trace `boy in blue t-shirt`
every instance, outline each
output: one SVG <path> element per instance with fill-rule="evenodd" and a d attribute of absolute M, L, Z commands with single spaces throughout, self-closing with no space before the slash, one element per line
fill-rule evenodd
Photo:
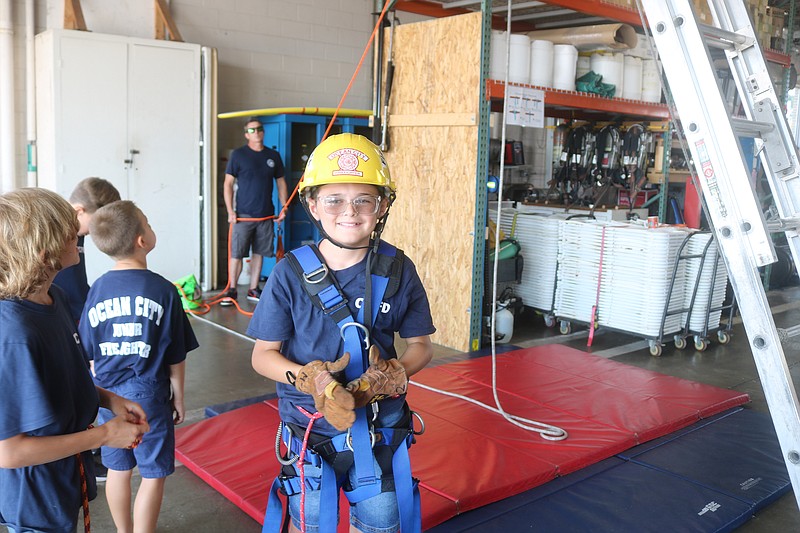
<path fill-rule="evenodd" d="M 420 528 L 406 446 L 412 438 L 411 415 L 404 399 L 409 377 L 424 368 L 433 356 L 430 335 L 435 332 L 426 293 L 411 259 L 379 239 L 397 190 L 381 151 L 364 136 L 340 133 L 323 141 L 309 157 L 299 191 L 304 206 L 323 236 L 315 249 L 294 250 L 275 266 L 246 332 L 257 339 L 252 355 L 252 364 L 257 373 L 276 381 L 280 414 L 291 451 L 278 481 L 288 498 L 293 530 L 335 531 L 339 481 L 351 503 L 350 530 L 392 532 L 412 533 Z M 265 518 L 265 531 L 278 530 L 280 513 L 271 503 Z M 398 354 L 394 345 L 396 333 L 407 341 L 405 350 Z M 386 291 L 380 291 L 372 275 L 389 279 Z M 303 264 L 300 259 L 318 254 L 316 264 Z M 303 465 L 296 459 L 302 454 L 306 458 Z"/>
<path fill-rule="evenodd" d="M 79 263 L 62 269 L 56 276 L 54 283 L 60 287 L 67 295 L 71 312 L 76 324 L 79 322 L 89 289 L 86 270 L 84 250 L 84 237 L 89 234 L 89 225 L 93 215 L 98 209 L 110 203 L 120 200 L 120 192 L 108 181 L 98 177 L 90 177 L 82 180 L 76 185 L 71 194 L 69 200 L 77 215 L 79 226 L 78 235 Z"/>
<path fill-rule="evenodd" d="M 156 246 L 156 237 L 144 214 L 131 201 L 117 201 L 99 209 L 90 222 L 90 231 L 97 248 L 117 261 L 112 269 L 96 280 L 89 292 L 79 328 L 98 385 L 105 387 L 126 398 L 134 398 L 140 402 L 147 415 L 151 430 L 134 450 L 102 449 L 103 464 L 109 469 L 106 492 L 112 517 L 119 531 L 132 531 L 134 522 L 138 531 L 154 531 L 160 510 L 166 476 L 174 472 L 174 425 L 182 422 L 185 414 L 184 399 L 185 358 L 198 344 L 184 311 L 176 288 L 165 278 L 147 269 L 147 254 Z M 133 466 L 138 466 L 142 478 L 131 519 L 131 480 Z M 101 409 L 98 420 L 102 423 L 107 420 L 108 412 Z"/>
<path fill-rule="evenodd" d="M 139 405 L 93 384 L 73 319 L 70 315 L 65 293 L 52 283 L 56 272 L 78 262 L 77 235 L 79 224 L 75 212 L 68 202 L 55 193 L 44 189 L 26 188 L 0 195 L 0 406 L 0 523 L 14 531 L 39 531 L 74 533 L 82 502 L 88 512 L 88 502 L 97 494 L 89 449 L 102 446 L 133 447 L 148 429 L 145 413 Z M 101 427 L 91 428 L 100 405 L 108 409 L 110 420 Z"/>

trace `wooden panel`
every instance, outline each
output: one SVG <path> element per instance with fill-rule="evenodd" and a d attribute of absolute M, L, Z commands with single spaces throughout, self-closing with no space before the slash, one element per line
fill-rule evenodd
<path fill-rule="evenodd" d="M 395 75 L 390 104 L 390 113 L 409 115 L 425 113 L 478 113 L 480 73 L 480 12 L 441 19 L 436 19 L 410 24 L 400 24 L 395 30 L 393 53 L 395 65 Z M 388 49 L 389 36 L 387 32 L 386 41 Z"/>
<path fill-rule="evenodd" d="M 398 198 L 392 209 L 385 234 L 386 239 L 404 250 L 415 263 L 427 290 L 437 331 L 433 338 L 434 343 L 464 351 L 469 351 L 471 290 L 473 273 L 473 232 L 476 198 L 476 167 L 478 144 L 478 125 L 439 125 L 424 121 L 421 115 L 478 115 L 480 92 L 480 12 L 443 19 L 403 25 L 396 28 L 394 39 L 394 59 L 396 66 L 389 118 L 395 113 L 399 116 L 419 116 L 420 124 L 388 128 L 392 146 L 385 156 L 398 187 Z"/>
<path fill-rule="evenodd" d="M 478 121 L 478 117 L 474 114 L 464 113 L 432 114 L 405 115 L 389 114 L 389 127 L 419 126 L 469 126 L 476 125 Z"/>

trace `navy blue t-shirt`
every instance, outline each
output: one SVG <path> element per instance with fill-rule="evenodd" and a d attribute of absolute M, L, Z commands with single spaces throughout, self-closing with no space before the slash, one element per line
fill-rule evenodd
<path fill-rule="evenodd" d="M 85 303 L 89 288 L 86 270 L 84 248 L 84 242 L 85 236 L 79 236 L 77 244 L 79 252 L 79 263 L 75 265 L 62 269 L 56 276 L 53 283 L 58 286 L 65 292 L 68 299 L 70 312 L 75 322 L 79 321 Z"/>
<path fill-rule="evenodd" d="M 52 286 L 49 292 L 55 302 L 51 305 L 42 305 L 24 300 L 0 300 L 0 431 L 0 441 L 23 433 L 32 436 L 49 436 L 75 433 L 85 430 L 93 422 L 99 408 L 99 399 L 86 363 L 74 321 L 69 313 L 65 295 L 59 287 Z M 80 478 L 75 455 L 41 465 L 10 469 L 0 469 L 0 522 L 18 531 L 28 528 L 36 530 L 74 533 L 82 500 Z M 94 470 L 90 452 L 83 453 L 90 499 L 96 496 Z"/>
<path fill-rule="evenodd" d="M 226 173 L 237 178 L 236 209 L 237 214 L 246 214 L 255 219 L 274 215 L 274 207 L 272 199 L 273 183 L 275 179 L 284 177 L 284 166 L 280 154 L 275 150 L 265 147 L 260 151 L 255 151 L 246 145 L 233 151 L 226 167 Z"/>
<path fill-rule="evenodd" d="M 260 340 L 283 342 L 281 353 L 290 360 L 302 364 L 317 360 L 333 361 L 343 354 L 343 342 L 337 324 L 312 303 L 287 260 L 277 263 L 267 282 L 246 333 Z M 395 331 L 403 338 L 429 335 L 435 332 L 426 293 L 412 261 L 405 256 L 399 290 L 395 295 L 385 300 L 373 327 L 371 340 L 380 350 L 382 358 L 397 358 L 394 342 Z M 311 396 L 296 390 L 294 386 L 278 383 L 279 409 L 282 420 L 307 427 L 308 419 L 297 408 L 298 404 L 312 413 L 316 411 Z M 366 258 L 354 266 L 333 272 L 347 298 L 352 316 L 356 317 L 365 293 Z M 401 408 L 405 398 L 384 400 L 380 402 L 380 413 L 388 413 Z M 314 423 L 314 431 L 329 435 L 339 434 L 324 418 Z"/>
<path fill-rule="evenodd" d="M 97 279 L 90 290 L 79 327 L 81 337 L 89 359 L 94 360 L 95 382 L 106 389 L 135 377 L 154 382 L 163 382 L 169 379 L 169 366 L 184 361 L 187 353 L 199 346 L 174 285 L 160 275 L 145 269 L 112 270 Z"/>

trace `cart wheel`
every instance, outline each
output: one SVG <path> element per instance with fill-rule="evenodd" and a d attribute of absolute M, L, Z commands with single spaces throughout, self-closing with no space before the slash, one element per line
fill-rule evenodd
<path fill-rule="evenodd" d="M 546 327 L 551 328 L 555 326 L 556 321 L 554 316 L 550 314 L 544 314 L 544 320 Z"/>
<path fill-rule="evenodd" d="M 568 321 L 561 321 L 559 326 L 559 330 L 562 335 L 566 335 L 570 333 L 571 331 L 571 323 Z"/>
<path fill-rule="evenodd" d="M 658 357 L 662 356 L 662 347 L 660 344 L 652 343 L 650 345 L 650 352 L 651 356 Z"/>
<path fill-rule="evenodd" d="M 702 352 L 704 351 L 709 347 L 710 343 L 708 339 L 695 338 L 694 346 L 696 351 Z"/>
<path fill-rule="evenodd" d="M 674 340 L 674 344 L 676 349 L 681 350 L 685 349 L 687 346 L 687 341 L 684 337 L 676 336 L 675 336 Z"/>
<path fill-rule="evenodd" d="M 717 333 L 718 340 L 720 344 L 727 344 L 731 341 L 731 336 L 728 332 L 723 330 L 719 330 Z"/>

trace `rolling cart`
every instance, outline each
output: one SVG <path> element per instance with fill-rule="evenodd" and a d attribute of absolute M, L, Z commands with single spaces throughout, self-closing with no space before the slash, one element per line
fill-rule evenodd
<path fill-rule="evenodd" d="M 724 304 L 727 276 L 724 269 L 720 269 L 720 257 L 713 234 L 707 231 L 690 233 L 684 240 L 675 261 L 675 266 L 670 286 L 670 298 L 677 296 L 672 289 L 675 283 L 675 274 L 681 261 L 686 262 L 687 283 L 683 295 L 683 304 L 680 309 L 669 310 L 669 301 L 663 312 L 661 330 L 657 342 L 650 342 L 650 353 L 654 356 L 660 356 L 663 343 L 664 327 L 667 317 L 680 313 L 682 317 L 683 326 L 680 332 L 673 335 L 674 345 L 679 351 L 687 347 L 689 338 L 693 337 L 694 348 L 698 351 L 705 351 L 710 345 L 709 334 L 716 332 L 718 343 L 723 344 L 730 342 L 736 303 L 734 295 L 728 304 Z M 727 312 L 727 319 L 723 325 L 721 317 L 723 312 Z"/>

